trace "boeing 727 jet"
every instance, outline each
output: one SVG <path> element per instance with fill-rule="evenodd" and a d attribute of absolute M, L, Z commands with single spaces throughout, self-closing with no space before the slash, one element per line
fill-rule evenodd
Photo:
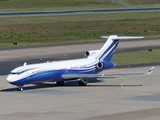
<path fill-rule="evenodd" d="M 52 81 L 57 83 L 57 85 L 63 85 L 64 81 L 75 80 L 79 80 L 78 84 L 81 86 L 85 86 L 86 85 L 86 81 L 85 81 L 81 78 L 103 77 L 111 76 L 124 75 L 137 75 L 146 74 L 144 73 L 137 73 L 117 74 L 96 74 L 106 69 L 114 68 L 115 64 L 115 63 L 111 61 L 112 57 L 115 52 L 119 42 L 123 39 L 135 39 L 144 38 L 142 37 L 122 36 L 114 35 L 110 35 L 112 36 L 101 36 L 101 38 L 107 39 L 107 40 L 100 50 L 96 50 L 88 51 L 84 54 L 88 57 L 87 58 L 72 60 L 59 61 L 55 62 L 50 62 L 37 64 L 33 64 L 27 65 L 25 62 L 23 66 L 21 66 L 16 68 L 11 71 L 7 78 L 7 81 L 11 84 L 18 86 L 17 91 L 22 91 L 24 85 L 29 84 L 35 83 L 39 82 Z M 148 74 L 152 72 L 154 67 L 153 67 L 149 70 Z"/>

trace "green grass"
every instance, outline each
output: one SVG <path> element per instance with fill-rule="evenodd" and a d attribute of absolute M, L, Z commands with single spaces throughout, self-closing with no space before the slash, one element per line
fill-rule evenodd
<path fill-rule="evenodd" d="M 126 65 L 137 64 L 152 63 L 160 62 L 160 49 L 155 49 L 151 52 L 147 51 L 149 50 L 138 51 L 130 52 L 122 53 L 118 53 L 114 55 L 112 61 L 116 63 L 118 65 Z"/>
<path fill-rule="evenodd" d="M 74 10 L 91 9 L 103 9 L 120 8 L 126 8 L 125 6 L 120 4 L 116 2 L 113 2 L 113 0 L 0 0 L 0 12 L 10 12 L 35 11 L 45 11 L 62 10 Z M 126 3 L 134 7 L 159 7 L 160 5 L 160 4 L 159 0 L 119 0 Z"/>
<path fill-rule="evenodd" d="M 116 35 L 139 36 L 145 36 L 145 38 L 160 38 L 160 12 L 149 12 L 147 13 L 131 13 L 109 14 L 102 14 L 80 15 L 73 15 L 53 16 L 31 17 L 0 18 L 0 47 L 13 47 L 12 42 L 18 42 L 18 46 L 37 45 L 48 44 L 52 44 L 73 43 L 86 42 L 99 41 L 104 39 L 98 39 L 103 35 L 111 35 L 118 34 Z"/>
<path fill-rule="evenodd" d="M 137 7 L 160 7 L 160 1 L 158 0 L 118 0 L 124 2 L 132 6 Z"/>
<path fill-rule="evenodd" d="M 123 6 L 117 3 L 110 0 L 77 0 L 2 0 L 4 1 L 0 1 L 0 11 L 3 12 L 10 12 L 12 9 L 12 13 L 14 11 L 43 11 L 60 10 L 71 10 L 88 9 L 100 9 L 117 8 L 122 8 Z"/>

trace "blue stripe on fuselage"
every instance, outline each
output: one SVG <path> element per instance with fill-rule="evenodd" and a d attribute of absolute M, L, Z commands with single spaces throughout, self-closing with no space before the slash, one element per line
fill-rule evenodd
<path fill-rule="evenodd" d="M 105 50 L 99 58 L 99 60 L 104 61 L 110 61 L 114 52 L 115 51 L 120 40 L 114 40 L 112 44 Z M 108 54 L 106 53 L 110 50 L 111 50 Z M 101 59 L 105 56 L 105 55 L 107 56 L 103 59 Z M 106 55 L 106 54 L 107 54 L 108 55 Z"/>
<path fill-rule="evenodd" d="M 64 81 L 66 80 L 61 77 L 62 74 L 67 74 L 65 73 L 70 74 L 91 74 L 96 73 L 101 71 L 95 67 L 95 69 L 93 69 L 93 68 L 89 70 L 90 69 L 86 70 L 76 70 L 72 69 L 58 70 L 51 71 L 39 73 L 40 74 L 35 74 L 17 81 L 11 83 L 11 84 L 16 85 L 18 86 L 32 83 L 41 82 L 49 80 L 58 81 Z"/>

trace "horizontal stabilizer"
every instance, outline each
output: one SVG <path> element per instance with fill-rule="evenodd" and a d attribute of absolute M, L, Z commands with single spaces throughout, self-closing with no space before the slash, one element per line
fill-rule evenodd
<path fill-rule="evenodd" d="M 108 39 L 110 37 L 108 36 L 101 36 L 101 38 Z"/>
<path fill-rule="evenodd" d="M 109 36 L 101 36 L 101 38 L 108 39 L 110 36 L 112 40 L 119 39 L 136 39 L 145 38 L 142 36 L 122 36 L 113 35 Z"/>

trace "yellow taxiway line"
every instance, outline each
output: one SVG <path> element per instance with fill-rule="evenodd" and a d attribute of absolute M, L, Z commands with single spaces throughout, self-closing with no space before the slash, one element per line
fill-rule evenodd
<path fill-rule="evenodd" d="M 0 91 L 10 88 L 12 85 L 9 86 L 1 89 L 0 90 Z"/>
<path fill-rule="evenodd" d="M 132 79 L 128 81 L 126 81 L 121 84 L 120 83 L 121 88 L 127 91 L 132 92 L 136 94 L 146 95 L 151 96 L 155 96 L 160 97 L 160 96 L 159 96 L 152 94 L 144 93 L 132 90 L 124 87 L 123 85 L 130 81 L 141 79 L 139 78 L 134 78 L 136 79 Z M 141 78 L 145 78 L 146 77 L 141 77 Z M 147 77 L 148 77 L 148 76 L 147 75 Z M 150 75 L 150 77 L 151 77 L 151 76 Z M 153 76 L 152 75 L 152 77 L 153 77 Z"/>

